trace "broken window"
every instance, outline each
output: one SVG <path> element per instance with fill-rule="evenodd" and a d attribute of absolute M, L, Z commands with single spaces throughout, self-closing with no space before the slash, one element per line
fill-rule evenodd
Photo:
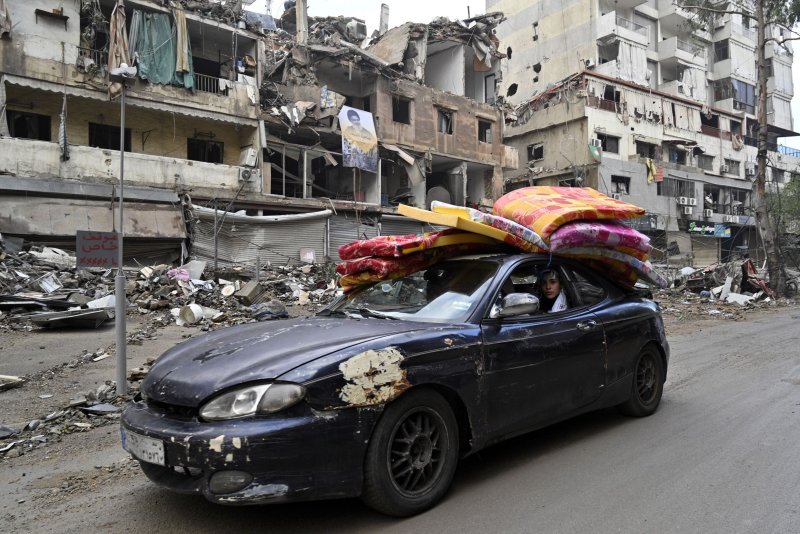
<path fill-rule="evenodd" d="M 212 163 L 223 163 L 224 143 L 209 140 L 188 138 L 187 141 L 187 159 L 197 161 Z"/>
<path fill-rule="evenodd" d="M 538 161 L 544 159 L 544 154 L 543 143 L 535 143 L 527 146 L 527 154 L 529 162 L 534 161 Z"/>
<path fill-rule="evenodd" d="M 411 105 L 411 100 L 397 96 L 392 97 L 392 121 L 405 124 L 410 124 L 411 120 L 411 113 L 410 109 Z"/>
<path fill-rule="evenodd" d="M 636 155 L 647 158 L 656 159 L 657 149 L 657 145 L 650 143 L 642 141 L 635 141 L 636 151 Z"/>
<path fill-rule="evenodd" d="M 598 134 L 598 138 L 601 142 L 602 151 L 612 153 L 619 153 L 619 142 L 620 138 L 603 134 Z"/>
<path fill-rule="evenodd" d="M 496 99 L 496 78 L 495 74 L 491 74 L 484 77 L 484 93 L 485 97 L 484 101 L 490 104 L 494 104 Z"/>
<path fill-rule="evenodd" d="M 682 165 L 686 165 L 687 157 L 687 151 L 685 150 L 679 149 L 673 146 L 669 146 L 669 162 Z"/>
<path fill-rule="evenodd" d="M 12 110 L 7 110 L 7 117 L 9 132 L 12 137 L 41 140 L 44 141 L 51 141 L 51 120 L 50 116 L 43 115 Z"/>
<path fill-rule="evenodd" d="M 454 134 L 453 133 L 453 112 L 449 110 L 442 109 L 438 109 L 438 132 L 450 135 Z"/>
<path fill-rule="evenodd" d="M 773 167 L 771 172 L 772 176 L 772 182 L 775 183 L 783 183 L 784 181 L 784 170 L 778 169 Z"/>
<path fill-rule="evenodd" d="M 628 195 L 630 191 L 630 177 L 611 175 L 612 193 L 623 195 Z"/>
<path fill-rule="evenodd" d="M 89 122 L 89 146 L 105 149 L 120 150 L 120 127 L 93 123 Z M 125 128 L 125 151 L 131 151 L 131 129 Z"/>
<path fill-rule="evenodd" d="M 479 142 L 488 143 L 493 143 L 492 134 L 492 123 L 488 121 L 478 120 L 478 138 Z"/>

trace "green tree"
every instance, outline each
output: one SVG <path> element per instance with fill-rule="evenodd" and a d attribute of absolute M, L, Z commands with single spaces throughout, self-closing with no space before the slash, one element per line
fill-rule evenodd
<path fill-rule="evenodd" d="M 694 14 L 689 24 L 693 29 L 702 28 L 714 29 L 719 18 L 729 15 L 738 15 L 755 22 L 756 30 L 757 106 L 756 112 L 758 125 L 757 144 L 757 168 L 754 186 L 754 199 L 756 222 L 765 247 L 770 284 L 778 295 L 786 295 L 786 279 L 785 260 L 778 241 L 779 229 L 774 227 L 773 222 L 768 215 L 768 204 L 766 196 L 766 173 L 768 154 L 767 91 L 767 80 L 769 76 L 765 59 L 765 47 L 773 42 L 785 47 L 788 41 L 800 39 L 800 34 L 796 30 L 797 23 L 800 18 L 800 0 L 741 0 L 725 1 L 703 0 L 673 0 L 676 5 Z M 784 31 L 778 31 L 781 27 Z"/>

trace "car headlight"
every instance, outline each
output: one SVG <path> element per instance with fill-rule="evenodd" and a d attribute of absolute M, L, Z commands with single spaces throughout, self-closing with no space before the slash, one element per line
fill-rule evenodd
<path fill-rule="evenodd" d="M 239 418 L 255 415 L 262 415 L 274 413 L 290 407 L 303 399 L 305 395 L 305 387 L 296 384 L 286 383 L 270 383 L 245 387 L 227 392 L 213 399 L 201 407 L 200 416 L 206 420 L 223 420 Z"/>

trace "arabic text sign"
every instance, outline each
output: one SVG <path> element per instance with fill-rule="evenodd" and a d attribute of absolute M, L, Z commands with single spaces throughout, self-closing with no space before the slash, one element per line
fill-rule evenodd
<path fill-rule="evenodd" d="M 116 232 L 102 232 L 76 231 L 76 247 L 77 267 L 93 267 L 108 268 L 117 267 L 118 235 Z"/>

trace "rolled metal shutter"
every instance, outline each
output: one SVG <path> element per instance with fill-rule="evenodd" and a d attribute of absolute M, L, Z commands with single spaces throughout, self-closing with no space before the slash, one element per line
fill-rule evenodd
<path fill-rule="evenodd" d="M 258 258 L 262 265 L 268 261 L 275 264 L 282 265 L 292 261 L 300 261 L 300 248 L 310 248 L 314 250 L 316 263 L 324 261 L 327 217 L 323 216 L 303 219 L 262 222 L 256 217 L 228 216 L 225 220 L 219 232 L 218 247 L 218 264 L 225 266 L 249 265 L 254 267 Z M 212 262 L 214 259 L 214 220 L 206 215 L 195 220 L 192 251 L 195 258 Z"/>
<path fill-rule="evenodd" d="M 719 239 L 714 237 L 700 236 L 692 236 L 693 267 L 705 267 L 719 261 Z"/>
<path fill-rule="evenodd" d="M 430 231 L 430 226 L 405 216 L 399 215 L 383 215 L 381 218 L 381 235 L 393 235 L 418 234 L 424 231 Z M 428 230 L 423 230 L 424 225 L 428 227 Z"/>
<path fill-rule="evenodd" d="M 338 214 L 329 218 L 329 255 L 332 260 L 339 261 L 338 250 L 342 245 L 361 239 L 368 239 L 378 235 L 378 228 L 373 219 L 357 218 L 352 214 Z"/>

